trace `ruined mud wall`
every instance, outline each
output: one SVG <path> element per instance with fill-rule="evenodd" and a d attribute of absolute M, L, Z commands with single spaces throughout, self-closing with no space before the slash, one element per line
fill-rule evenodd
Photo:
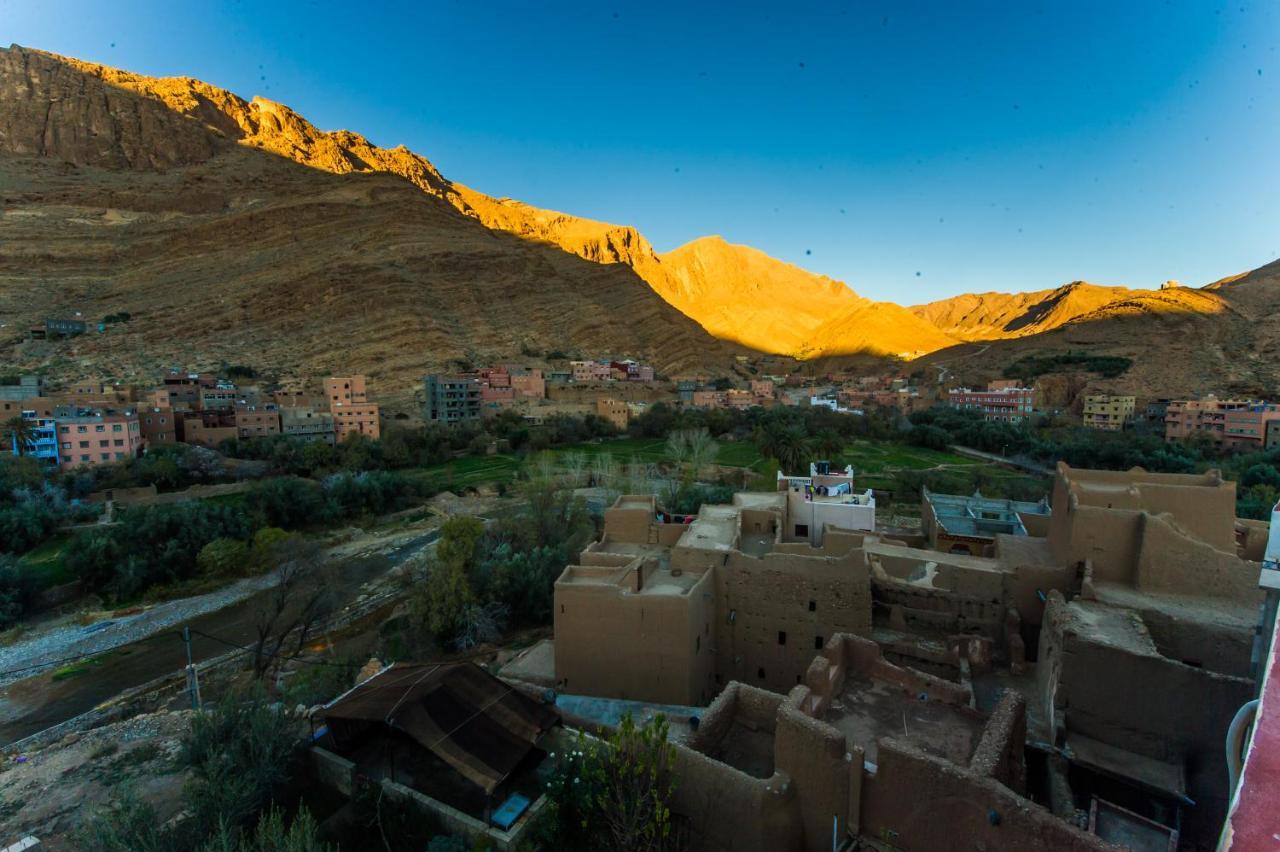
<path fill-rule="evenodd" d="M 677 744 L 675 766 L 678 779 L 671 802 L 672 811 L 688 819 L 693 833 L 692 844 L 693 849 L 729 852 L 769 852 L 802 848 L 803 831 L 795 787 L 784 773 L 777 772 L 769 779 L 757 779 L 688 747 Z"/>
<path fill-rule="evenodd" d="M 1037 677 L 1047 713 L 1061 729 L 1162 761 L 1186 764 L 1188 794 L 1198 804 L 1188 815 L 1189 830 L 1214 832 L 1225 814 L 1227 776 L 1222 747 L 1230 720 L 1241 705 L 1253 697 L 1253 683 L 1249 679 L 1224 675 L 1152 653 L 1143 653 L 1105 643 L 1105 638 L 1076 633 L 1070 609 L 1056 594 L 1051 596 L 1041 640 Z"/>
<path fill-rule="evenodd" d="M 711 758 L 732 730 L 736 721 L 760 730 L 774 732 L 783 696 L 732 681 L 713 701 L 702 716 L 698 728 L 678 751 L 679 780 L 672 806 L 674 811 L 689 818 L 694 828 L 698 847 L 714 849 L 800 849 L 802 829 L 795 786 L 787 775 L 775 770 L 771 778 L 759 779 Z"/>
<path fill-rule="evenodd" d="M 1220 550 L 1204 542 L 1190 537 L 1161 517 L 1144 516 L 1140 525 L 1140 545 L 1136 584 L 1142 591 L 1222 599 L 1254 609 L 1261 604 L 1264 595 L 1258 588 L 1260 565 L 1237 558 L 1233 549 L 1229 551 Z"/>
<path fill-rule="evenodd" d="M 1016 691 L 1006 689 L 984 728 L 982 737 L 970 760 L 970 770 L 980 776 L 994 779 L 1020 795 L 1026 795 L 1026 775 L 1025 754 L 1026 732 L 1026 699 Z"/>
<path fill-rule="evenodd" d="M 1049 811 L 1020 796 L 994 778 L 986 777 L 892 739 L 881 739 L 878 746 L 878 763 L 876 772 L 864 780 L 862 802 L 862 834 L 903 850 L 981 849 L 1044 852 L 1084 852 L 1088 850 L 1118 850 L 1111 845 L 1053 816 Z"/>
<path fill-rule="evenodd" d="M 874 680 L 896 685 L 914 694 L 928 693 L 930 700 L 960 706 L 968 706 L 973 696 L 970 688 L 908 667 L 896 665 L 884 659 L 880 645 L 875 641 L 852 634 L 835 634 L 806 670 L 805 684 L 808 688 L 809 703 L 804 710 L 810 715 L 821 718 L 839 695 L 849 677 Z"/>
<path fill-rule="evenodd" d="M 806 714 L 804 709 L 809 703 L 809 689 L 802 685 L 794 688 L 779 707 L 775 735 L 775 766 L 792 778 L 797 790 L 804 837 L 804 848 L 810 852 L 824 852 L 831 849 L 833 822 L 839 837 L 857 828 L 864 755 L 861 748 L 847 746 L 846 737 L 837 729 Z"/>

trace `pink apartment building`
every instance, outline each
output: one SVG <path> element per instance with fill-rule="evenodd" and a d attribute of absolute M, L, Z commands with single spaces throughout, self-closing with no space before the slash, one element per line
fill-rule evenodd
<path fill-rule="evenodd" d="M 140 454 L 145 444 L 137 412 L 131 409 L 120 410 L 104 409 L 80 409 L 66 406 L 55 413 L 61 467 L 65 470 L 125 461 Z"/>

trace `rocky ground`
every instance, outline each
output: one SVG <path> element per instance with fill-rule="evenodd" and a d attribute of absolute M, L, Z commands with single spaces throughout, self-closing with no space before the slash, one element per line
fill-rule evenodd
<path fill-rule="evenodd" d="M 160 712 L 141 715 L 83 733 L 70 733 L 59 742 L 34 752 L 8 755 L 0 769 L 0 844 L 14 843 L 28 834 L 38 837 L 46 850 L 69 850 L 78 848 L 73 835 L 85 819 L 107 807 L 127 787 L 154 807 L 162 820 L 176 814 L 187 773 L 178 763 L 181 739 L 189 724 L 190 711 Z"/>

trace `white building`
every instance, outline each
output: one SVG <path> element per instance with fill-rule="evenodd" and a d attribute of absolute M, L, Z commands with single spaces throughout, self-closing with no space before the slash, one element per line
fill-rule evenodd
<path fill-rule="evenodd" d="M 857 531 L 875 531 L 875 501 L 872 490 L 868 488 L 860 493 L 854 490 L 854 473 L 851 465 L 840 471 L 831 472 L 826 462 L 810 463 L 809 476 L 786 476 L 780 470 L 777 476 L 778 492 L 787 492 L 788 508 L 788 528 L 783 531 L 783 540 L 788 542 L 807 541 L 814 546 L 821 546 L 826 525 Z"/>

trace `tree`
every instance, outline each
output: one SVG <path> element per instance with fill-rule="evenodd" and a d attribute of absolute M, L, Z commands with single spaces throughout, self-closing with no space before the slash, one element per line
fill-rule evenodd
<path fill-rule="evenodd" d="M 462 613 L 476 602 L 467 575 L 465 566 L 457 562 L 449 562 L 437 558 L 431 565 L 426 583 L 410 602 L 411 610 L 419 621 L 427 626 L 428 630 L 439 639 L 452 639 L 457 636 L 462 626 Z"/>
<path fill-rule="evenodd" d="M 249 549 L 245 542 L 237 539 L 220 538 L 210 542 L 201 549 L 197 557 L 197 564 L 202 572 L 212 576 L 225 577 L 241 575 L 246 573 L 251 564 Z"/>
<path fill-rule="evenodd" d="M 305 646 L 313 631 L 334 606 L 333 586 L 319 544 L 295 537 L 279 546 L 277 552 L 280 561 L 275 570 L 277 575 L 275 584 L 257 605 L 253 617 L 255 640 L 253 646 L 253 668 L 256 677 L 261 678 L 284 656 L 296 656 Z"/>
<path fill-rule="evenodd" d="M 559 757 L 546 785 L 559 823 L 556 835 L 567 849 L 663 850 L 675 847 L 670 801 L 675 788 L 675 748 L 667 741 L 668 723 L 661 713 L 644 726 L 637 726 L 628 713 L 606 742 L 580 735 L 576 748 Z"/>
<path fill-rule="evenodd" d="M 20 456 L 25 455 L 34 441 L 35 427 L 33 422 L 19 415 L 9 419 L 4 425 L 3 434 L 8 437 L 9 441 L 16 450 L 16 454 Z"/>
<path fill-rule="evenodd" d="M 774 423 L 757 430 L 755 440 L 762 454 L 776 460 L 783 471 L 799 473 L 808 455 L 807 437 L 802 426 L 796 425 L 786 425 L 779 423 Z"/>

